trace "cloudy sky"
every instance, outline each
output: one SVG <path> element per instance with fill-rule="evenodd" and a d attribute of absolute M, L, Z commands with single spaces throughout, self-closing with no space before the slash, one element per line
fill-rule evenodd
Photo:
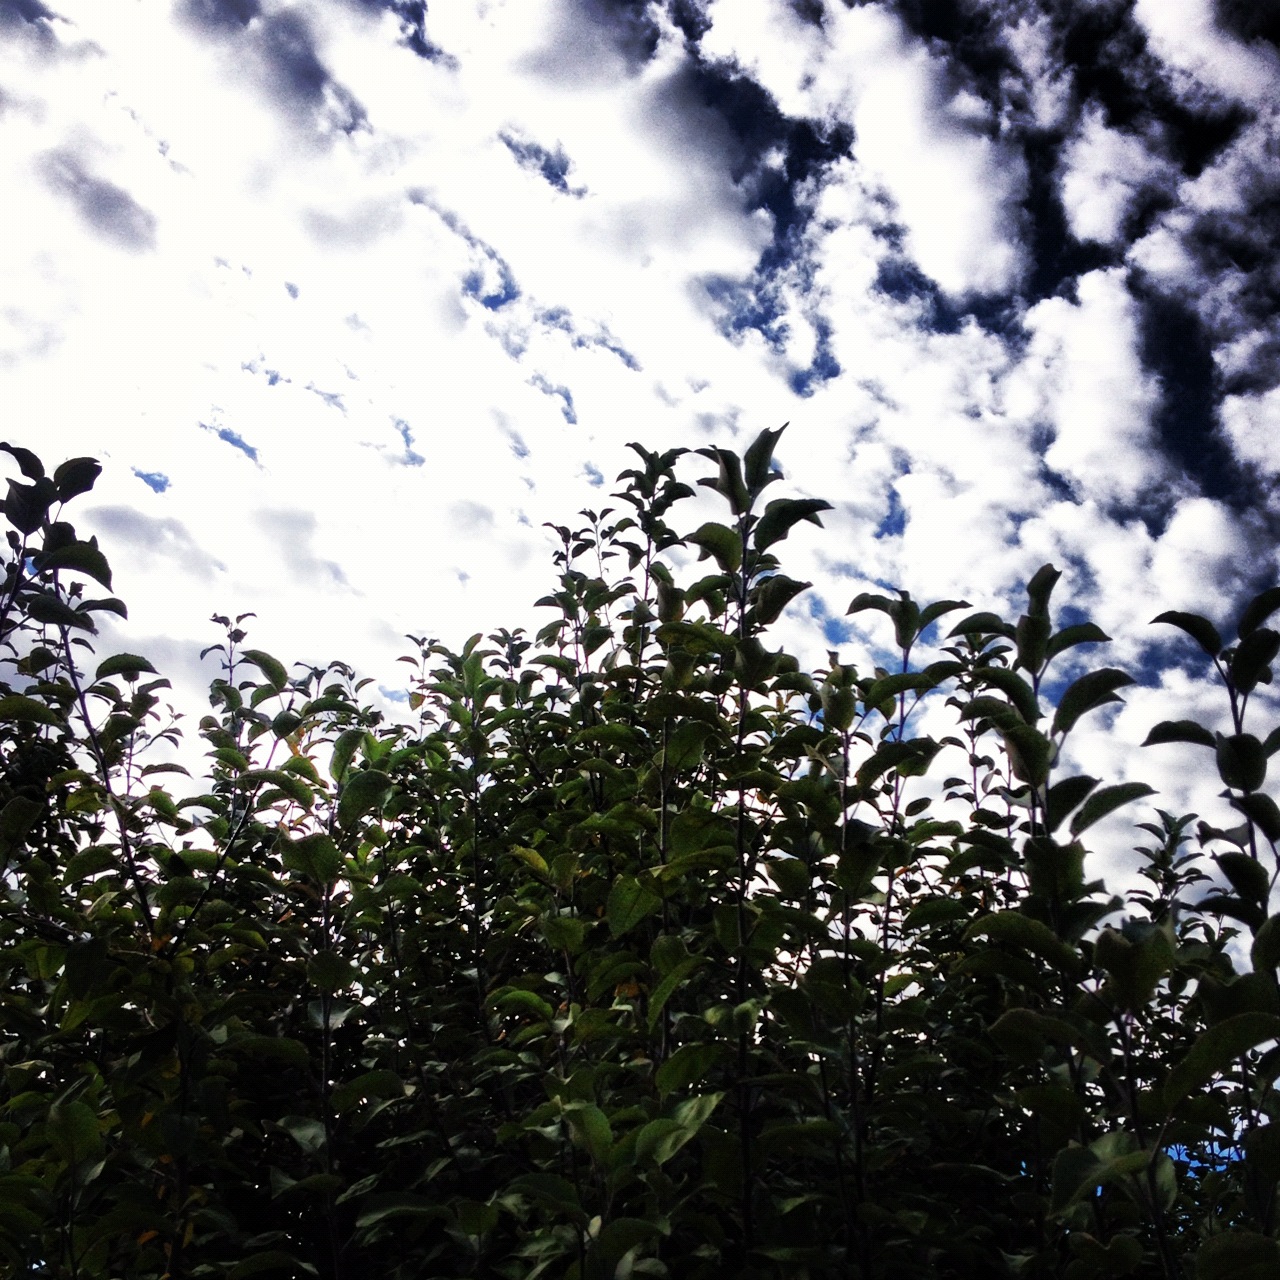
<path fill-rule="evenodd" d="M 537 621 L 528 605 L 551 584 L 545 522 L 603 505 L 633 439 L 653 447 L 744 446 L 760 429 L 792 423 L 777 453 L 793 492 L 832 500 L 824 535 L 804 525 L 786 568 L 816 583 L 783 628 L 818 661 L 831 643 L 853 656 L 865 640 L 842 617 L 852 595 L 879 585 L 1004 608 L 1045 560 L 1067 571 L 1062 589 L 1117 638 L 1109 661 L 1142 665 L 1161 608 L 1222 609 L 1276 577 L 1280 515 L 1280 5 L 1271 0 L 455 0 L 0 0 L 0 366 L 5 436 L 53 461 L 87 452 L 107 468 L 79 518 L 111 556 L 132 620 L 112 637 L 194 688 L 211 612 L 257 611 L 252 640 L 288 659 L 352 661 L 392 690 L 408 630 L 459 644 L 473 631 Z M 1123 720 L 1130 743 L 1171 710 L 1155 693 L 1135 693 Z M 1119 744 L 1109 775 L 1164 779 L 1183 749 L 1132 764 Z M 1178 670 L 1165 678 L 1187 712 L 1209 695 Z"/>

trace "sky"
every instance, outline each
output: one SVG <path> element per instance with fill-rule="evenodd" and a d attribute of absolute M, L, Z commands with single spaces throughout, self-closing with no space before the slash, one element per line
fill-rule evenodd
<path fill-rule="evenodd" d="M 254 612 L 249 641 L 288 661 L 350 661 L 395 698 L 406 632 L 460 646 L 470 633 L 546 621 L 531 604 L 553 584 L 547 523 L 606 506 L 633 439 L 651 448 L 745 447 L 759 431 L 790 423 L 776 453 L 789 493 L 832 501 L 823 532 L 804 525 L 785 546 L 784 569 L 815 584 L 780 623 L 779 637 L 820 665 L 829 647 L 862 661 L 886 636 L 844 612 L 859 591 L 894 588 L 1019 613 L 1021 584 L 1045 561 L 1065 571 L 1059 594 L 1115 637 L 1103 660 L 1145 675 L 1106 735 L 1081 733 L 1095 773 L 1152 781 L 1171 808 L 1213 803 L 1206 752 L 1136 748 L 1156 719 L 1221 714 L 1221 699 L 1167 648 L 1149 619 L 1169 607 L 1223 617 L 1280 570 L 1280 3 L 1272 0 L 486 0 L 0 0 L 0 369 L 5 437 L 45 457 L 98 456 L 105 473 L 75 519 L 102 541 L 131 614 L 103 643 L 148 655 L 188 700 L 214 674 L 197 654 L 219 637 L 209 615 Z"/>

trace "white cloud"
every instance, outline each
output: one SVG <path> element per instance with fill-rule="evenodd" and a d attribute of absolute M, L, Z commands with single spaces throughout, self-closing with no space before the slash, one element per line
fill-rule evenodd
<path fill-rule="evenodd" d="M 1142 138 L 1107 127 L 1101 111 L 1095 108 L 1086 113 L 1080 131 L 1065 149 L 1065 165 L 1061 183 L 1062 197 L 1071 231 L 1076 238 L 1110 244 L 1119 238 L 1136 196 L 1144 185 L 1164 172 L 1167 168 Z"/>

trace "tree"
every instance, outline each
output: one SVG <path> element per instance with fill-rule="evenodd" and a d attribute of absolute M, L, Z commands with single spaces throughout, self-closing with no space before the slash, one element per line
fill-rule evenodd
<path fill-rule="evenodd" d="M 1202 617 L 1162 614 L 1197 642 L 1222 679 L 1234 719 L 1229 737 L 1184 720 L 1156 725 L 1148 742 L 1194 741 L 1213 751 L 1237 825 L 1219 828 L 1165 813 L 1141 825 L 1148 886 L 1123 902 L 1084 876 L 1087 832 L 1150 788 L 1058 774 L 1063 740 L 1131 680 L 1115 668 L 1081 670 L 1078 649 L 1107 640 L 1093 624 L 1053 626 L 1054 569 L 1037 572 L 1016 623 L 952 600 L 922 605 L 905 592 L 857 597 L 849 612 L 883 611 L 896 631 L 892 665 L 861 672 L 838 658 L 814 673 L 768 643 L 771 625 L 807 585 L 784 574 L 779 549 L 800 522 L 821 523 L 822 500 L 765 497 L 780 431 L 765 431 L 746 452 L 634 449 L 613 507 L 559 528 L 552 620 L 538 632 L 474 636 L 459 650 L 411 636 L 411 725 L 391 723 L 361 699 L 364 682 L 345 664 L 292 668 L 246 644 L 248 618 L 222 618 L 204 737 L 212 779 L 198 795 L 171 789 L 186 771 L 153 757 L 179 730 L 159 702 L 166 683 L 142 656 L 94 654 L 95 613 L 121 613 L 104 553 L 63 518 L 65 505 L 93 486 L 98 463 L 75 458 L 48 476 L 34 453 L 3 445 L 22 471 L 3 504 L 11 528 L 0 613 L 6 679 L 0 685 L 0 962 L 5 974 L 0 1103 L 0 1251 L 11 1274 L 51 1277 L 441 1276 L 594 1277 L 1226 1276 L 1275 1270 L 1280 927 L 1269 913 L 1280 812 L 1263 787 L 1280 732 L 1257 738 L 1245 718 L 1279 648 L 1274 587 L 1246 605 L 1230 647 Z M 729 512 L 683 536 L 671 521 L 700 457 Z M 923 700 L 944 698 L 956 711 L 955 733 L 937 740 L 916 731 Z M 702 556 L 689 581 L 666 553 L 682 542 Z M 934 662 L 912 664 L 949 621 Z M 1050 706 L 1061 667 L 1075 675 Z M 1251 972 L 1232 958 L 1250 941 Z"/>

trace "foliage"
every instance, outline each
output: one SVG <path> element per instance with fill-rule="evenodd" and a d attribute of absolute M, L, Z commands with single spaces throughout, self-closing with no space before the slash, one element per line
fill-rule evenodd
<path fill-rule="evenodd" d="M 1142 824 L 1146 886 L 1122 902 L 1085 875 L 1089 831 L 1150 788 L 1062 774 L 1062 742 L 1131 680 L 1120 670 L 1082 668 L 1078 647 L 1107 640 L 1093 624 L 1053 625 L 1054 568 L 1038 571 L 1015 623 L 955 600 L 922 605 L 904 591 L 857 597 L 849 612 L 883 612 L 895 630 L 893 668 L 806 670 L 767 639 L 784 608 L 809 586 L 784 574 L 778 551 L 799 522 L 820 523 L 824 501 L 766 497 L 779 431 L 765 431 L 746 452 L 634 449 L 614 507 L 559 529 L 552 620 L 538 632 L 473 636 L 459 651 L 411 636 L 411 727 L 383 719 L 348 666 L 290 668 L 246 643 L 245 618 L 220 618 L 209 714 L 199 721 L 213 776 L 204 793 L 185 794 L 163 679 L 142 656 L 94 654 L 97 613 L 123 614 L 103 552 L 64 519 L 64 505 L 93 486 L 98 463 L 74 458 L 49 477 L 33 453 L 3 445 L 23 473 L 2 504 L 11 529 L 0 610 L 5 679 L 0 685 L 0 1026 L 0 1264 L 8 1274 L 53 1277 L 608 1277 L 1264 1276 L 1277 1270 L 1280 917 L 1269 915 L 1280 813 L 1263 786 L 1280 731 L 1257 737 L 1245 716 L 1277 653 L 1276 587 L 1247 604 L 1230 647 L 1203 617 L 1161 615 L 1193 638 L 1222 680 L 1233 720 L 1227 736 L 1187 720 L 1157 724 L 1147 741 L 1198 743 L 1213 754 L 1236 825 L 1219 828 L 1163 813 Z M 670 519 L 695 490 L 678 476 L 702 457 L 728 514 L 681 535 Z M 955 711 L 955 732 L 935 739 L 917 728 L 928 702 Z"/>

